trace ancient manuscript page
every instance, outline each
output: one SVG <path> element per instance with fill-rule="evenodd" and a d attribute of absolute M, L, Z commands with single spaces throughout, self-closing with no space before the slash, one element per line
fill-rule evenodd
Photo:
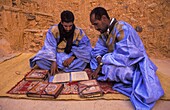
<path fill-rule="evenodd" d="M 71 72 L 71 81 L 78 81 L 85 80 L 89 80 L 87 73 L 84 71 L 80 71 L 76 72 Z"/>
<path fill-rule="evenodd" d="M 55 74 L 52 82 L 55 83 L 65 82 L 69 82 L 70 80 L 70 73 L 57 73 L 59 74 Z"/>

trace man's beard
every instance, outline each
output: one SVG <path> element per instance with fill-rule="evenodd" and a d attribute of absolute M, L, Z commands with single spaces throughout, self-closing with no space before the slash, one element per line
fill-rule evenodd
<path fill-rule="evenodd" d="M 65 30 L 64 28 L 65 33 L 68 33 L 72 30 Z"/>
<path fill-rule="evenodd" d="M 102 30 L 102 29 L 97 30 L 102 34 L 108 31 L 106 30 L 109 28 L 105 28 L 105 29 Z"/>

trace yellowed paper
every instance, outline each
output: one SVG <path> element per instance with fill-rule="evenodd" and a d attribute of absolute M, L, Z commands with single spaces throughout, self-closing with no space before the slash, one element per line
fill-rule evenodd
<path fill-rule="evenodd" d="M 84 71 L 78 71 L 78 72 L 64 73 L 59 73 L 54 75 L 54 77 L 52 81 L 54 83 L 69 82 L 76 81 L 89 80 L 87 73 Z"/>
<path fill-rule="evenodd" d="M 84 71 L 80 71 L 76 72 L 71 72 L 71 81 L 78 81 L 85 80 L 89 80 L 87 73 Z"/>
<path fill-rule="evenodd" d="M 69 82 L 70 80 L 70 73 L 59 73 L 55 75 L 54 76 L 52 83 L 53 82 L 54 83 L 65 82 Z"/>

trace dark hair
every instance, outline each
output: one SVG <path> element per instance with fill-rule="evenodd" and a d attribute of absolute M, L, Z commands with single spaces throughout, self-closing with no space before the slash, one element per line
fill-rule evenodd
<path fill-rule="evenodd" d="M 102 7 L 97 7 L 93 9 L 90 14 L 90 19 L 92 15 L 95 14 L 95 19 L 100 20 L 101 20 L 102 15 L 106 15 L 106 16 L 109 20 L 110 18 L 106 10 L 107 9 L 105 9 Z"/>
<path fill-rule="evenodd" d="M 70 22 L 74 22 L 74 16 L 72 12 L 67 10 L 65 12 L 64 10 L 61 14 L 61 22 L 68 22 L 66 23 Z"/>

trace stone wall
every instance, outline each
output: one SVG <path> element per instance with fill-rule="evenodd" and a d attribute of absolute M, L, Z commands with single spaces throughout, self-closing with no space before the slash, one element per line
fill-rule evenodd
<path fill-rule="evenodd" d="M 86 33 L 89 37 L 93 46 L 95 44 L 97 37 L 99 33 L 95 31 L 89 20 L 89 14 L 92 9 L 97 6 L 102 6 L 106 8 L 110 16 L 118 19 L 116 20 L 122 20 L 127 22 L 133 26 L 136 29 L 143 32 L 138 32 L 144 44 L 146 49 L 149 56 L 160 58 L 165 57 L 170 57 L 170 0 L 61 0 L 48 0 L 50 1 L 44 0 L 0 0 L 0 23 L 2 24 L 0 27 L 0 39 L 5 38 L 10 44 L 12 49 L 22 51 L 29 51 L 36 52 L 42 47 L 46 32 L 50 26 L 60 21 L 60 13 L 64 10 L 70 10 L 74 13 L 75 17 L 75 24 L 85 30 Z"/>

